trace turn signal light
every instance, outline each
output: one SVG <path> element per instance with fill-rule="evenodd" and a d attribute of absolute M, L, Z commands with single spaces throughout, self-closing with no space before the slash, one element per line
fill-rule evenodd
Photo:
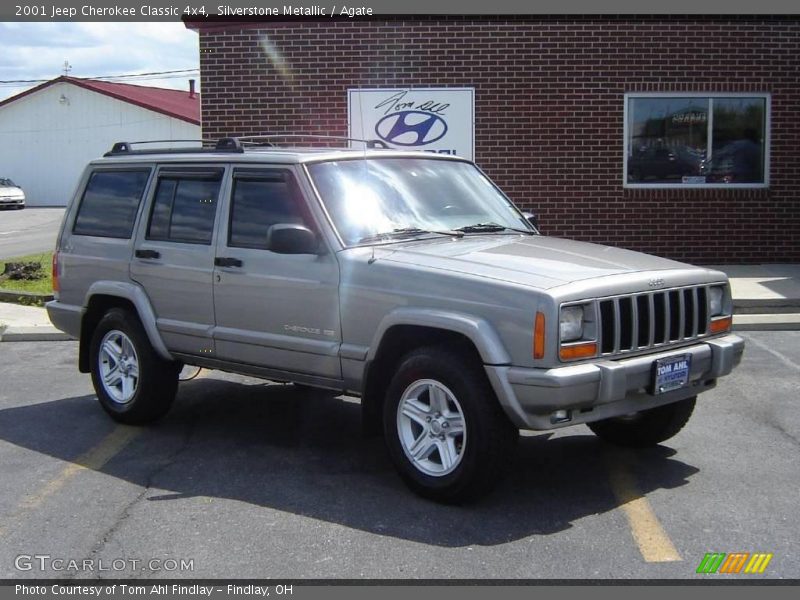
<path fill-rule="evenodd" d="M 540 359 L 544 358 L 545 352 L 545 317 L 543 312 L 537 312 L 535 320 L 533 347 L 533 355 L 534 359 Z"/>
<path fill-rule="evenodd" d="M 711 334 L 725 332 L 730 330 L 732 326 L 732 316 L 728 316 L 724 317 L 716 318 L 711 321 L 709 330 Z"/>
<path fill-rule="evenodd" d="M 597 353 L 597 342 L 586 342 L 562 347 L 560 350 L 560 357 L 562 361 L 594 357 Z"/>

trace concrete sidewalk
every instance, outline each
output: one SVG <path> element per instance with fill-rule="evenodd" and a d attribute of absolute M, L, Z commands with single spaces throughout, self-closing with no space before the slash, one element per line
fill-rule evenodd
<path fill-rule="evenodd" d="M 770 264 L 766 265 L 708 265 L 729 275 L 734 301 L 734 330 L 800 330 L 800 264 Z M 45 309 L 0 302 L 0 341 L 56 341 L 71 339 L 51 325 Z"/>
<path fill-rule="evenodd" d="M 44 308 L 20 305 L 12 303 L 0 302 L 0 341 L 59 341 L 71 339 L 70 337 L 53 327 Z"/>
<path fill-rule="evenodd" d="M 800 330 L 800 264 L 766 264 L 764 265 L 712 265 L 708 266 L 725 272 L 730 280 L 734 304 L 734 330 Z"/>

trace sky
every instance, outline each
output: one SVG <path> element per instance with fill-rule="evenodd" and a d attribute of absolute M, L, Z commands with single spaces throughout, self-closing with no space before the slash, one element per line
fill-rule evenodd
<path fill-rule="evenodd" d="M 6 23 L 0 23 L 0 81 L 17 80 L 51 79 L 64 74 L 64 60 L 68 61 L 72 68 L 69 74 L 76 77 L 86 77 L 167 71 L 199 68 L 198 34 L 178 22 L 130 23 Z M 188 79 L 197 79 L 199 89 L 199 71 L 145 80 L 119 80 L 128 83 L 188 90 Z M 38 84 L 12 84 L 0 83 L 0 101 Z"/>

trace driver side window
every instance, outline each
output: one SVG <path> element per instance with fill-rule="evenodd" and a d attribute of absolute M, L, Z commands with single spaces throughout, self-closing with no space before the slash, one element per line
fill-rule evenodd
<path fill-rule="evenodd" d="M 305 204 L 293 174 L 286 170 L 254 171 L 235 171 L 231 201 L 228 246 L 233 247 L 260 249 L 267 249 L 267 232 L 270 226 L 277 224 L 299 224 L 313 229 Z"/>

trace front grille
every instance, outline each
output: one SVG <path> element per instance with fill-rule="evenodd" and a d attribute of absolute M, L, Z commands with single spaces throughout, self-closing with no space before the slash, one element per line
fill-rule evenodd
<path fill-rule="evenodd" d="M 610 355 L 628 352 L 633 352 L 694 339 L 706 334 L 708 323 L 708 295 L 706 286 L 696 286 L 670 290 L 629 295 L 599 300 L 600 336 L 601 355 Z"/>

